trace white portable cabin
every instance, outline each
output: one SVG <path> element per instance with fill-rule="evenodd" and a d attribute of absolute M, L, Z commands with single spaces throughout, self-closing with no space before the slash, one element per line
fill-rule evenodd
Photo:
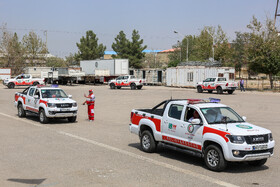
<path fill-rule="evenodd" d="M 8 78 L 9 80 L 11 77 L 11 68 L 0 68 L 0 80 L 3 80 Z"/>
<path fill-rule="evenodd" d="M 130 75 L 134 75 L 136 78 L 141 79 L 145 79 L 145 84 L 150 85 L 165 85 L 166 81 L 166 71 L 162 69 L 148 68 L 144 68 L 146 69 L 129 69 Z"/>
<path fill-rule="evenodd" d="M 176 66 L 178 67 L 167 68 L 166 73 L 166 85 L 168 86 L 183 87 L 195 87 L 198 82 L 201 82 L 207 78 L 212 77 L 224 77 L 228 79 L 226 80 L 234 80 L 235 78 L 235 69 L 232 67 L 216 67 L 196 66 Z"/>
<path fill-rule="evenodd" d="M 96 60 L 86 60 L 80 61 L 80 66 L 85 73 L 86 75 L 105 76 L 112 76 L 123 75 L 127 75 L 128 73 L 129 62 L 128 59 L 116 59 L 102 60 L 98 59 Z"/>

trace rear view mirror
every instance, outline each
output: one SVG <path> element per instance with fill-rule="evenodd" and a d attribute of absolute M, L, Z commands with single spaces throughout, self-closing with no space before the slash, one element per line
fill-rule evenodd
<path fill-rule="evenodd" d="M 72 96 L 73 95 L 68 95 L 68 99 L 69 97 L 71 100 Z"/>
<path fill-rule="evenodd" d="M 35 100 L 36 99 L 39 99 L 39 96 L 38 95 L 34 95 Z"/>
<path fill-rule="evenodd" d="M 242 118 L 245 122 L 247 118 L 244 116 L 242 116 Z"/>
<path fill-rule="evenodd" d="M 195 125 L 199 125 L 201 121 L 200 119 L 193 119 L 191 122 L 191 124 Z"/>

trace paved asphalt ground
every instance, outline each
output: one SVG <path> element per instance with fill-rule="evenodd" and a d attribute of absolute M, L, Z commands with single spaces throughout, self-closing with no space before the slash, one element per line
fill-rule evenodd
<path fill-rule="evenodd" d="M 122 89 L 118 90 L 110 90 L 108 86 L 78 85 L 61 87 L 77 101 L 79 106 L 78 118 L 76 123 L 69 123 L 65 120 L 55 120 L 46 125 L 40 124 L 37 116 L 29 116 L 25 118 L 18 118 L 16 109 L 13 105 L 15 91 L 23 91 L 23 88 L 9 89 L 0 84 L 0 186 L 208 186 L 280 186 L 280 173 L 279 169 L 280 163 L 280 97 L 280 93 L 248 92 L 242 93 L 238 90 L 232 95 L 225 94 L 221 95 L 204 93 L 199 95 L 194 89 L 162 87 L 152 87 L 146 86 L 141 90 Z M 150 154 L 140 151 L 139 137 L 129 132 L 130 113 L 133 108 L 150 108 L 168 98 L 176 98 L 201 98 L 216 97 L 221 99 L 223 103 L 229 105 L 240 114 L 247 117 L 247 121 L 272 130 L 273 136 L 276 141 L 274 155 L 264 166 L 257 168 L 249 166 L 244 163 L 231 163 L 224 172 L 214 172 L 207 170 L 202 159 L 159 146 L 157 153 Z M 93 89 L 96 96 L 95 121 L 91 122 L 87 121 L 87 111 L 86 106 L 81 105 L 84 100 L 83 96 L 89 89 Z"/>

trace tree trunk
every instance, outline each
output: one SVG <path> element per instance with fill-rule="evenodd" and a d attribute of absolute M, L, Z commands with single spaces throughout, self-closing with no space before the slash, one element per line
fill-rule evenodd
<path fill-rule="evenodd" d="M 270 86 L 272 90 L 274 88 L 273 81 L 273 76 L 270 72 L 269 76 Z"/>

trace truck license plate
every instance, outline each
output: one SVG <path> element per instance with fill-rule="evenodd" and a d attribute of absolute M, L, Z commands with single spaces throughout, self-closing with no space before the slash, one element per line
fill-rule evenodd
<path fill-rule="evenodd" d="M 267 144 L 263 144 L 265 145 L 257 145 L 252 147 L 254 151 L 255 150 L 263 150 L 267 149 Z"/>
<path fill-rule="evenodd" d="M 70 109 L 60 109 L 60 111 L 70 111 Z"/>

